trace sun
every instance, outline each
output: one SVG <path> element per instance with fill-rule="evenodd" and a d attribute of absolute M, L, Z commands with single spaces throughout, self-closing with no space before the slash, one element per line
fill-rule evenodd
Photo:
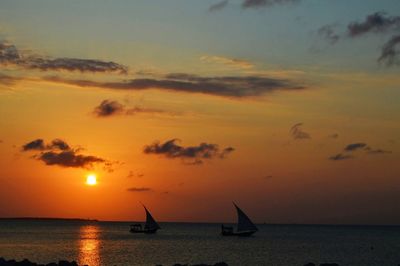
<path fill-rule="evenodd" d="M 95 174 L 89 174 L 88 176 L 87 174 L 86 183 L 87 185 L 92 186 L 97 185 L 97 178 Z"/>

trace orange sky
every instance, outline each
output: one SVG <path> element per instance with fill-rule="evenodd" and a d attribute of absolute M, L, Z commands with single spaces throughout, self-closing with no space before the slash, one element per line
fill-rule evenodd
<path fill-rule="evenodd" d="M 289 53 L 268 39 L 256 40 L 270 46 L 276 52 L 266 59 L 263 50 L 253 50 L 241 44 L 244 37 L 238 36 L 253 24 L 249 19 L 263 20 L 267 14 L 244 10 L 242 18 L 244 25 L 226 32 L 238 42 L 230 44 L 223 36 L 216 36 L 203 26 L 188 25 L 200 40 L 195 44 L 184 42 L 179 32 L 182 21 L 195 22 L 185 17 L 175 18 L 171 6 L 170 14 L 159 15 L 155 21 L 161 34 L 163 21 L 171 36 L 163 35 L 163 47 L 148 33 L 136 30 L 138 40 L 124 39 L 121 30 L 109 31 L 105 46 L 102 33 L 71 25 L 57 25 L 66 33 L 63 37 L 51 23 L 54 19 L 50 14 L 42 17 L 53 36 L 45 36 L 40 27 L 42 21 L 36 21 L 37 35 L 28 30 L 28 22 L 7 16 L 1 21 L 0 72 L 0 217 L 72 217 L 108 220 L 144 220 L 144 212 L 139 202 L 143 202 L 159 221 L 188 221 L 215 222 L 236 220 L 232 200 L 243 208 L 256 222 L 283 223 L 327 223 L 400 224 L 397 202 L 400 194 L 399 166 L 400 120 L 398 66 L 378 67 L 372 61 L 367 67 L 362 64 L 375 56 L 377 39 L 370 40 L 358 65 L 350 56 L 317 52 L 308 57 L 306 50 L 316 44 L 302 39 L 303 50 Z M 197 11 L 185 5 L 187 12 L 199 17 L 220 16 L 221 21 L 231 21 L 232 10 L 210 15 L 206 5 Z M 291 29 L 272 28 L 268 34 L 288 45 L 295 37 Z M 92 17 L 89 9 L 77 19 L 93 24 L 102 18 Z M 23 6 L 6 2 L 8 12 L 29 12 Z M 363 14 L 355 17 L 360 22 L 377 8 L 371 2 Z M 97 186 L 87 186 L 85 182 L 89 173 L 97 174 Z M 296 13 L 300 7 L 277 7 L 267 11 L 273 14 L 284 8 Z M 51 143 L 57 138 L 69 145 L 65 150 Z M 312 20 L 309 31 L 322 25 L 324 21 Z M 337 44 L 347 47 L 357 57 L 349 40 Z M 123 23 L 126 17 L 112 14 L 116 22 Z M 65 12 L 51 6 L 53 13 L 62 17 Z M 23 146 L 38 139 L 43 141 L 41 145 Z M 154 26 L 145 18 L 137 18 L 150 28 Z M 45 11 L 43 7 L 29 11 L 37 15 Z M 99 4 L 95 10 L 104 11 L 106 7 Z M 85 39 L 84 33 L 92 34 L 90 40 Z M 286 22 L 288 26 L 295 27 L 296 23 Z M 151 8 L 143 4 L 137 4 L 144 9 Z M 123 8 L 120 3 L 113 8 Z"/>

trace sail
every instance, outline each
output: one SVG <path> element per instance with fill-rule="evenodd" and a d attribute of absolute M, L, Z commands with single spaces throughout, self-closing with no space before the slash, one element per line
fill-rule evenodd
<path fill-rule="evenodd" d="M 145 227 L 144 225 L 145 230 L 149 230 L 160 229 L 160 227 L 156 221 L 154 219 L 150 213 L 145 206 L 143 206 L 146 212 L 146 220 Z"/>
<path fill-rule="evenodd" d="M 258 231 L 257 227 L 256 227 L 247 215 L 234 203 L 233 203 L 236 208 L 238 216 L 238 221 L 237 230 L 238 232 L 243 231 Z"/>

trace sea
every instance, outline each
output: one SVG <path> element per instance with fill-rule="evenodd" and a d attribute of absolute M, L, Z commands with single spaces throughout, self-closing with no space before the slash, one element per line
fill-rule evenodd
<path fill-rule="evenodd" d="M 212 264 L 223 261 L 232 266 L 241 265 L 302 266 L 310 262 L 317 264 L 335 262 L 342 266 L 394 266 L 400 264 L 400 226 L 348 226 L 314 225 L 272 225 L 268 224 L 258 225 L 259 231 L 252 237 L 220 236 L 221 224 L 203 223 L 160 223 L 161 229 L 155 235 L 133 234 L 128 231 L 130 223 L 124 222 L 71 221 L 65 220 L 0 220 L 0 257 L 19 260 L 26 258 L 37 263 L 57 262 L 59 260 L 75 260 L 80 265 L 98 266 L 103 265 L 172 265 L 176 263 L 187 264 Z"/>

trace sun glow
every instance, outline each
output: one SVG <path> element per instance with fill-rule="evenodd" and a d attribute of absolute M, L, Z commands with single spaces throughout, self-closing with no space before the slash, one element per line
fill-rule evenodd
<path fill-rule="evenodd" d="M 87 185 L 92 186 L 93 186 L 97 184 L 97 178 L 95 174 L 90 174 L 87 176 L 86 183 Z"/>

